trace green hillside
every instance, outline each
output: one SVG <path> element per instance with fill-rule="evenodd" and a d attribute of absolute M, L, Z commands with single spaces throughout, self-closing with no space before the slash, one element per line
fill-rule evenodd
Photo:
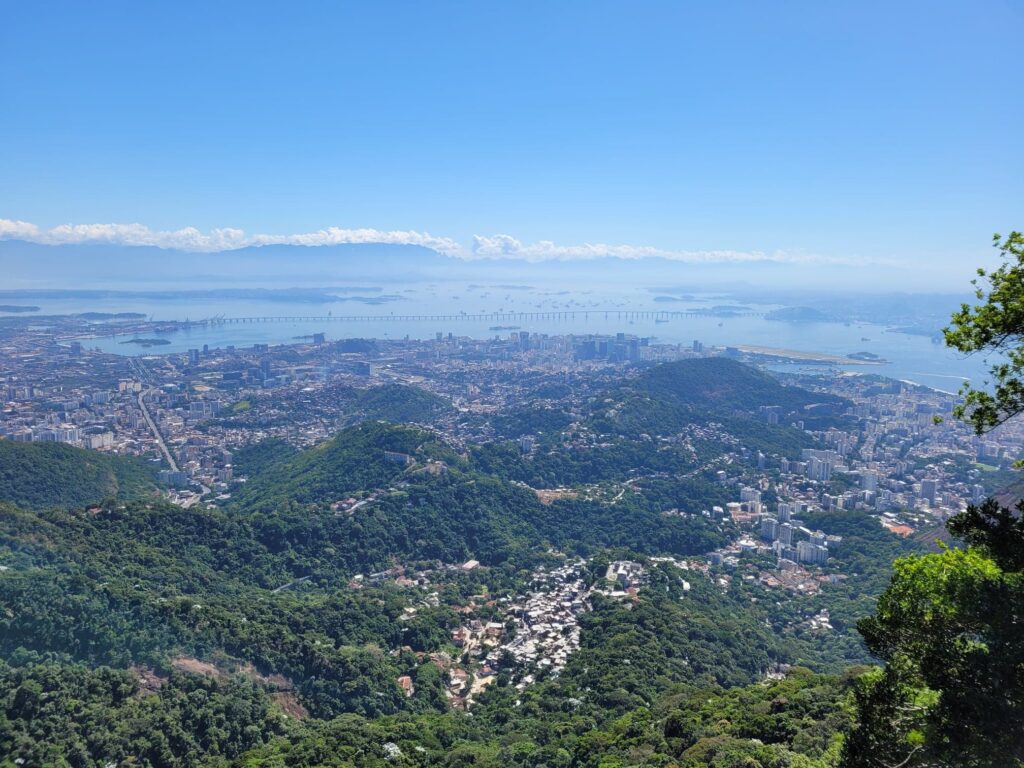
<path fill-rule="evenodd" d="M 802 674 L 768 687 L 756 684 L 765 668 L 792 656 L 745 595 L 730 595 L 699 575 L 686 590 L 672 566 L 651 566 L 650 582 L 634 603 L 597 597 L 582 621 L 583 643 L 564 672 L 518 691 L 507 673 L 481 693 L 471 715 L 449 710 L 439 686 L 439 669 L 427 654 L 454 653 L 449 632 L 462 621 L 453 609 L 477 593 L 501 597 L 524 587 L 529 573 L 511 564 L 470 572 L 435 571 L 436 608 L 422 600 L 428 591 L 389 586 L 346 587 L 335 550 L 341 539 L 285 528 L 279 532 L 286 541 L 305 537 L 305 547 L 278 549 L 263 541 L 258 524 L 235 514 L 154 504 L 111 505 L 98 513 L 27 512 L 4 506 L 0 521 L 0 658 L 0 752 L 35 764 L 102 765 L 115 759 L 145 765 L 378 765 L 384 740 L 423 757 L 412 765 L 439 765 L 452 750 L 473 758 L 465 764 L 498 765 L 500 754 L 520 765 L 538 765 L 552 749 L 565 765 L 592 765 L 599 755 L 681 757 L 690 750 L 770 756 L 779 765 L 822 758 L 848 724 L 845 682 Z M 315 551 L 321 555 L 314 578 L 280 591 L 310 559 Z M 415 680 L 415 695 L 404 696 L 395 682 L 404 674 Z M 596 559 L 592 578 L 600 578 L 607 560 Z M 283 717 L 282 710 L 312 715 L 308 720 Z M 751 686 L 726 693 L 720 686 Z"/>
<path fill-rule="evenodd" d="M 716 423 L 743 440 L 749 448 L 771 453 L 793 455 L 813 443 L 804 432 L 791 426 L 795 421 L 803 421 L 806 427 L 827 427 L 841 423 L 841 415 L 849 403 L 841 398 L 781 384 L 777 379 L 750 366 L 725 358 L 700 358 L 655 366 L 599 395 L 591 406 L 591 425 L 596 431 L 634 437 L 642 434 L 661 435 L 673 434 L 689 424 Z M 765 414 L 758 410 L 763 406 L 778 408 L 778 425 L 769 425 Z"/>
<path fill-rule="evenodd" d="M 358 390 L 351 406 L 354 413 L 353 420 L 374 420 L 381 419 L 396 423 L 428 423 L 440 415 L 452 409 L 451 403 L 447 400 L 418 387 L 395 384 L 386 385 Z"/>
<path fill-rule="evenodd" d="M 329 546 L 331 569 L 351 572 L 384 565 L 393 557 L 423 559 L 438 558 L 450 563 L 475 558 L 487 563 L 527 558 L 545 542 L 568 548 L 623 546 L 649 553 L 694 554 L 716 547 L 725 539 L 718 525 L 703 519 L 689 520 L 661 515 L 661 506 L 634 496 L 615 507 L 581 499 L 563 499 L 549 506 L 541 503 L 534 492 L 495 473 L 483 473 L 480 462 L 468 463 L 423 429 L 377 422 L 366 422 L 345 430 L 320 446 L 269 463 L 236 493 L 229 509 L 249 520 L 259 538 L 277 551 L 293 550 L 296 558 L 310 567 L 323 567 L 322 547 Z M 387 460 L 384 452 L 399 452 L 413 461 L 408 465 Z M 351 513 L 331 507 L 351 497 L 359 504 Z M 700 499 L 717 503 L 717 495 Z M 695 480 L 694 489 L 706 489 Z"/>
<path fill-rule="evenodd" d="M 22 443 L 0 440 L 0 500 L 31 508 L 41 508 L 53 506 L 79 507 L 109 498 L 132 499 L 154 494 L 157 490 L 153 480 L 153 466 L 137 458 L 111 456 L 59 443 Z"/>
<path fill-rule="evenodd" d="M 646 371 L 627 386 L 663 401 L 720 411 L 756 412 L 760 406 L 780 406 L 785 414 L 796 413 L 817 407 L 840 407 L 846 404 L 842 399 L 832 395 L 812 393 L 797 387 L 785 386 L 772 376 L 751 366 L 723 357 L 707 357 L 659 365 Z"/>

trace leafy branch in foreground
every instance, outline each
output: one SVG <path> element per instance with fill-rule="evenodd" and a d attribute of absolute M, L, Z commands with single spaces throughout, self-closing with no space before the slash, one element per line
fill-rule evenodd
<path fill-rule="evenodd" d="M 994 235 L 994 243 L 1004 263 L 993 271 L 978 268 L 978 278 L 972 281 L 979 304 L 973 307 L 965 303 L 952 317 L 950 326 L 943 330 L 946 345 L 968 354 L 980 352 L 996 353 L 1000 359 L 989 367 L 993 391 L 975 389 L 968 383 L 963 386 L 964 403 L 954 408 L 954 415 L 969 422 L 978 434 L 983 434 L 1024 411 L 1024 234 L 1015 231 L 1005 238 Z"/>

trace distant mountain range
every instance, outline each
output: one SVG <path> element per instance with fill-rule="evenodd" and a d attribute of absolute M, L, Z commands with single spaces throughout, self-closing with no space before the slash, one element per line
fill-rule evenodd
<path fill-rule="evenodd" d="M 286 245 L 272 245 L 212 253 L 199 253 L 145 246 L 99 245 L 44 245 L 21 241 L 0 241 L 0 260 L 5 266 L 5 288 L 24 289 L 101 287 L 105 289 L 118 288 L 174 287 L 196 289 L 229 283 L 233 285 L 280 285 L 280 279 L 286 278 L 297 284 L 342 284 L 365 281 L 443 278 L 456 261 L 427 248 L 409 245 L 364 244 L 310 247 Z"/>
<path fill-rule="evenodd" d="M 606 257 L 598 259 L 530 262 L 517 258 L 462 259 L 416 245 L 348 244 L 323 246 L 265 245 L 211 253 L 192 252 L 154 247 L 105 244 L 46 245 L 18 240 L 0 240 L 0 263 L 4 264 L 5 290 L 72 288 L 137 289 L 197 289 L 221 287 L 285 287 L 458 280 L 515 283 L 526 281 L 571 284 L 602 283 L 640 285 L 675 284 L 689 290 L 715 290 L 777 286 L 801 287 L 811 279 L 817 284 L 841 278 L 844 285 L 856 285 L 860 272 L 853 266 L 819 265 L 810 273 L 805 265 L 772 261 L 736 262 L 686 262 L 656 257 L 633 259 Z"/>

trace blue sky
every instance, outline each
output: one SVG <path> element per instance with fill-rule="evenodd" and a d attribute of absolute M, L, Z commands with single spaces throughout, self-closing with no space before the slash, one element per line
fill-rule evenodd
<path fill-rule="evenodd" d="M 958 280 L 989 254 L 990 234 L 1024 226 L 1023 60 L 1019 53 L 1024 7 L 1020 2 L 682 3 L 525 2 L 497 3 L 178 2 L 6 3 L 0 34 L 0 219 L 30 223 L 41 230 L 63 224 L 140 223 L 154 230 L 238 228 L 248 233 L 294 234 L 334 227 L 425 232 L 471 249 L 474 236 L 506 235 L 509 252 L 541 257 L 593 243 L 677 253 L 785 254 L 785 258 L 926 264 Z"/>

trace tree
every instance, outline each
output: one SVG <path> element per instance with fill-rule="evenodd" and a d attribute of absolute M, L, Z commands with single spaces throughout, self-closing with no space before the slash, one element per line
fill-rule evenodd
<path fill-rule="evenodd" d="M 950 519 L 948 529 L 968 546 L 895 561 L 892 581 L 879 600 L 875 614 L 857 624 L 870 651 L 887 665 L 861 678 L 855 695 L 859 721 L 843 747 L 843 768 L 911 768 L 915 766 L 968 766 L 974 768 L 1024 767 L 1024 500 L 1011 510 L 992 498 Z M 990 273 L 980 269 L 975 283 L 978 306 L 963 305 L 945 331 L 946 343 L 962 352 L 998 352 L 1001 360 L 991 366 L 993 392 L 964 387 L 965 402 L 954 412 L 981 434 L 1024 412 L 1024 235 L 1015 231 L 1005 240 L 997 236 L 994 241 L 1006 263 Z"/>
<path fill-rule="evenodd" d="M 961 392 L 966 400 L 953 411 L 957 417 L 966 419 L 980 435 L 1024 411 L 1024 234 L 1015 231 L 1005 238 L 994 235 L 994 245 L 999 251 L 1004 263 L 991 272 L 978 268 L 978 277 L 972 282 L 979 305 L 964 304 L 952 315 L 951 325 L 943 330 L 946 345 L 968 354 L 983 352 L 996 353 L 1000 358 L 989 367 L 993 392 L 977 389 L 965 384 Z"/>

